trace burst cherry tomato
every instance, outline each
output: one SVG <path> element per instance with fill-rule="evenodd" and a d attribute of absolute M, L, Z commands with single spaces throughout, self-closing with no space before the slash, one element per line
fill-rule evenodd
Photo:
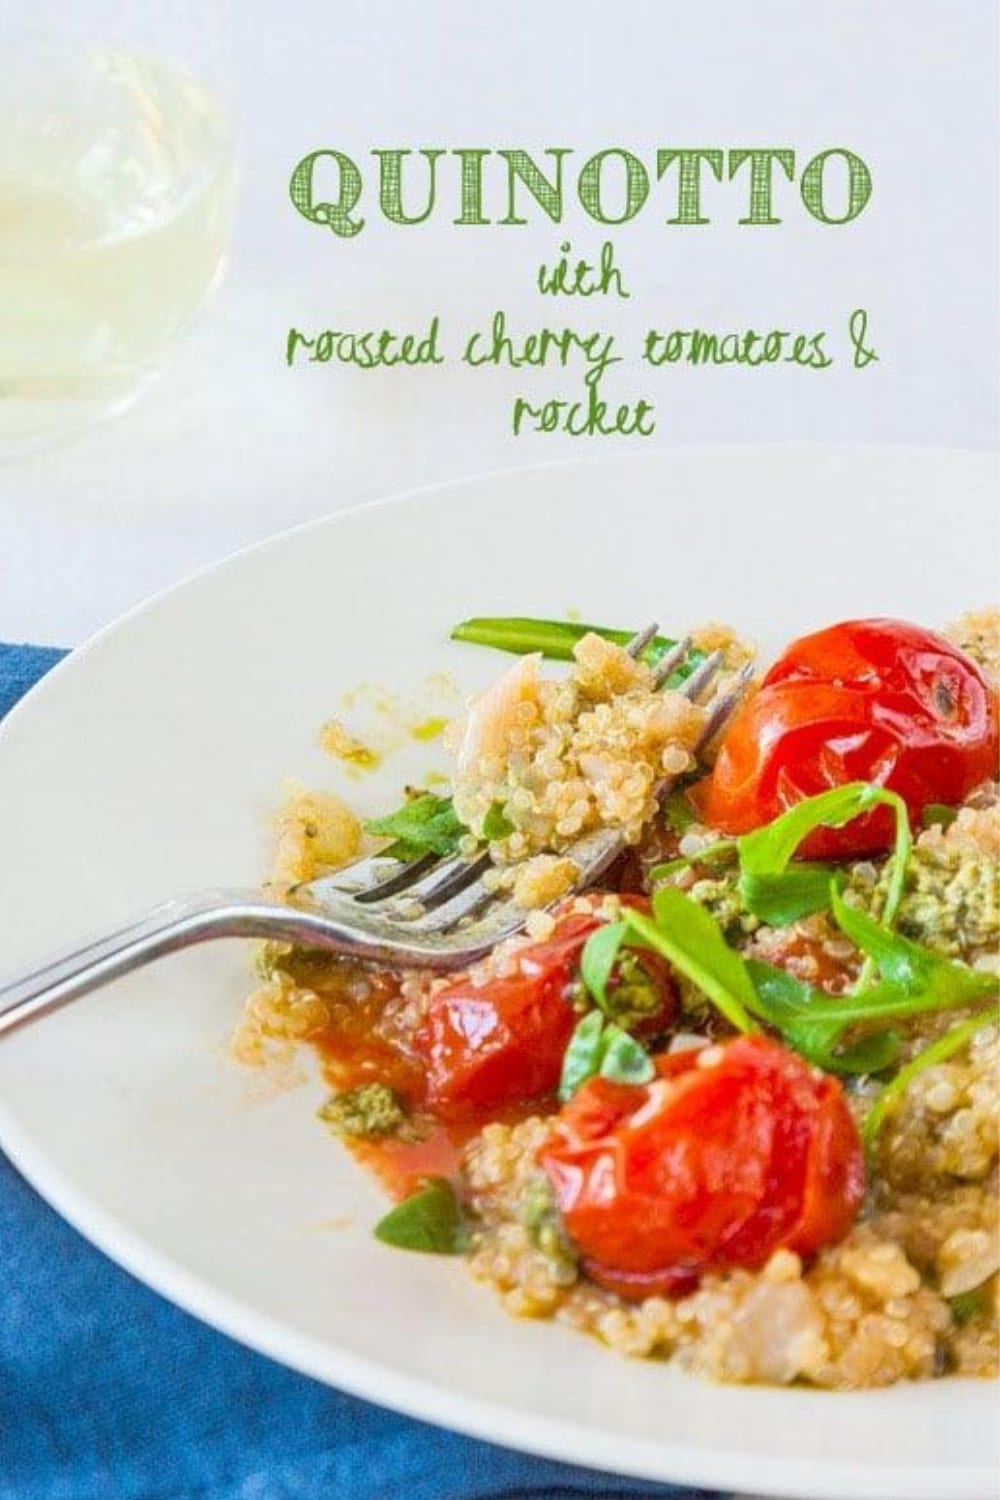
<path fill-rule="evenodd" d="M 594 909 L 588 912 L 570 911 L 560 916 L 549 940 L 525 946 L 517 953 L 512 972 L 477 986 L 466 977 L 438 991 L 432 998 L 416 1044 L 426 1070 L 428 1105 L 442 1118 L 458 1118 L 554 1093 L 558 1085 L 565 1048 L 580 1016 L 573 1003 L 577 992 L 579 960 L 584 943 L 603 920 Z M 667 964 L 655 954 L 629 953 L 630 974 L 612 976 L 609 994 L 626 983 L 646 988 L 650 1016 L 635 1031 L 650 1034 L 666 1029 L 677 1010 L 676 990 Z"/>
<path fill-rule="evenodd" d="M 845 1235 L 864 1198 L 865 1174 L 860 1139 L 840 1084 L 770 1039 L 744 1036 L 701 1052 L 684 1052 L 657 1059 L 658 1077 L 648 1085 L 623 1085 L 597 1077 L 584 1084 L 560 1115 L 538 1158 L 550 1181 L 568 1233 L 581 1254 L 583 1267 L 594 1280 L 630 1299 L 689 1291 L 705 1271 L 760 1266 L 782 1246 L 806 1256 Z"/>
<path fill-rule="evenodd" d="M 799 800 L 835 786 L 858 780 L 877 783 L 899 793 L 915 822 L 929 803 L 959 804 L 975 786 L 997 774 L 998 732 L 996 700 L 977 665 L 951 643 L 921 628 L 888 618 L 844 622 L 793 642 L 766 675 L 760 690 L 735 717 L 723 741 L 712 775 L 695 788 L 693 798 L 707 824 L 734 835 L 765 825 Z M 804 856 L 823 859 L 881 852 L 890 846 L 893 828 L 892 811 L 883 807 L 852 821 L 841 829 L 817 829 L 802 846 Z"/>

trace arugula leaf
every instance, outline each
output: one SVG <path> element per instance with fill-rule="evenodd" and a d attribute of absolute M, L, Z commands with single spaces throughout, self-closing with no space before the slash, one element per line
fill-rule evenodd
<path fill-rule="evenodd" d="M 483 824 L 482 837 L 488 842 L 506 838 L 515 831 L 515 826 L 506 815 L 501 802 L 493 802 L 487 812 Z"/>
<path fill-rule="evenodd" d="M 564 1053 L 558 1094 L 560 1102 L 567 1102 L 584 1082 L 598 1073 L 602 1054 L 601 1041 L 605 1023 L 605 1018 L 600 1010 L 592 1010 L 585 1015 L 575 1027 Z"/>
<path fill-rule="evenodd" d="M 443 856 L 457 852 L 461 840 L 468 831 L 457 817 L 452 799 L 431 793 L 425 793 L 406 802 L 392 814 L 365 823 L 365 830 L 373 835 L 390 837 L 395 841 L 382 852 L 389 856 L 405 861 L 410 861 L 430 852 Z"/>
<path fill-rule="evenodd" d="M 739 890 L 749 911 L 774 925 L 783 925 L 811 912 L 825 909 L 829 905 L 830 874 L 823 889 L 823 866 L 805 865 L 787 869 L 796 851 L 805 838 L 819 827 L 840 827 L 877 805 L 890 806 L 896 818 L 893 872 L 884 915 L 886 923 L 891 923 L 900 902 L 911 843 L 909 821 L 906 807 L 899 795 L 870 783 L 855 781 L 803 800 L 764 827 L 737 839 L 741 872 Z"/>
<path fill-rule="evenodd" d="M 846 1049 L 837 1052 L 837 1045 L 849 1026 L 870 1016 L 867 1006 L 872 990 L 866 995 L 864 1004 L 856 1001 L 849 1016 L 836 1009 L 837 998 L 800 980 L 788 971 L 759 960 L 747 960 L 747 968 L 756 991 L 760 1014 L 779 1030 L 787 1042 L 810 1060 L 829 1071 L 852 1074 L 865 1074 L 882 1071 L 894 1061 L 899 1052 L 899 1039 L 892 1031 L 884 1030 L 863 1039 Z"/>
<path fill-rule="evenodd" d="M 918 1053 L 884 1086 L 868 1113 L 862 1125 L 861 1136 L 870 1155 L 874 1150 L 879 1132 L 889 1113 L 895 1109 L 912 1081 L 923 1071 L 946 1060 L 968 1043 L 977 1032 L 986 1026 L 1000 1020 L 1000 1007 L 996 1007 L 958 1024 Z"/>
<path fill-rule="evenodd" d="M 885 978 L 895 981 L 911 990 L 926 982 L 935 964 L 935 958 L 930 951 L 901 937 L 860 909 L 848 904 L 840 893 L 836 891 L 831 898 L 831 909 L 835 922 L 856 947 L 874 961 Z"/>
<path fill-rule="evenodd" d="M 613 1023 L 608 1023 L 603 1030 L 604 1049 L 600 1067 L 600 1076 L 618 1082 L 636 1084 L 648 1084 L 655 1076 L 655 1067 L 646 1049 L 631 1035 Z"/>
<path fill-rule="evenodd" d="M 911 950 L 909 966 L 864 991 L 834 996 L 806 984 L 784 970 L 750 959 L 746 966 L 756 992 L 760 1012 L 796 1050 L 831 1072 L 876 1073 L 891 1065 L 899 1054 L 899 1038 L 891 1029 L 878 1031 L 840 1052 L 835 1050 L 845 1031 L 854 1025 L 911 1017 L 918 1014 L 958 1008 L 982 1001 L 996 991 L 996 978 L 942 958 L 890 933 L 883 933 L 891 941 Z M 866 916 L 863 921 L 878 929 Z"/>
<path fill-rule="evenodd" d="M 896 795 L 870 783 L 858 781 L 835 787 L 799 802 L 764 827 L 743 835 L 739 839 L 740 858 L 743 868 L 754 873 L 777 873 L 785 869 L 799 846 L 808 835 L 820 827 L 840 827 L 880 802 L 895 807 L 901 802 Z"/>
<path fill-rule="evenodd" d="M 850 992 L 841 996 L 826 995 L 823 1019 L 833 1025 L 834 1021 L 845 1027 L 862 1022 L 910 1018 L 916 1015 L 965 1008 L 971 1004 L 981 1003 L 996 993 L 996 977 L 967 971 L 976 982 L 950 990 L 940 984 L 932 988 L 907 990 L 896 982 L 884 981 L 861 992 Z"/>
<path fill-rule="evenodd" d="M 809 1056 L 833 1047 L 845 1029 L 855 1024 L 907 1018 L 919 1014 L 965 1007 L 991 997 L 997 990 L 996 976 L 973 970 L 907 943 L 907 947 L 915 950 L 921 964 L 920 972 L 907 979 L 887 978 L 867 989 L 836 996 L 809 986 L 782 969 L 757 960 L 747 960 L 746 967 L 763 1012 L 797 1047 L 802 1039 Z"/>
<path fill-rule="evenodd" d="M 884 1022 L 979 1003 L 996 993 L 997 977 L 958 964 L 907 940 L 861 912 L 847 906 L 834 882 L 830 884 L 830 904 L 842 929 L 883 973 L 879 983 L 837 996 L 803 982 L 786 970 L 758 960 L 748 960 L 728 945 L 716 918 L 685 894 L 667 886 L 653 896 L 653 920 L 630 908 L 623 916 L 624 938 L 616 930 L 595 947 L 590 978 L 592 993 L 606 996 L 607 977 L 622 945 L 638 942 L 661 954 L 720 1010 L 737 1031 L 756 1031 L 755 1017 L 779 1031 L 786 1043 L 832 1073 L 875 1074 L 891 1066 L 899 1056 L 900 1037 Z M 882 1027 L 838 1051 L 846 1030 L 858 1025 L 878 1026 Z"/>
<path fill-rule="evenodd" d="M 681 835 L 697 821 L 693 808 L 683 790 L 678 788 L 668 794 L 661 806 L 661 814 L 666 825 L 676 834 Z"/>
<path fill-rule="evenodd" d="M 757 1013 L 790 1039 L 794 1038 L 793 1045 L 812 1060 L 820 1062 L 827 1057 L 847 1024 L 841 1020 L 831 1022 L 825 1011 L 831 995 L 799 979 L 787 970 L 760 960 L 750 959 L 745 961 L 746 970 L 754 989 Z"/>
<path fill-rule="evenodd" d="M 886 980 L 898 987 L 905 994 L 921 1001 L 920 1009 L 944 1009 L 977 1002 L 991 995 L 997 988 L 997 976 L 976 970 L 938 954 L 893 932 L 860 910 L 847 904 L 838 892 L 833 892 L 831 903 L 834 919 L 848 938 L 872 960 Z M 859 1002 L 868 1003 L 882 986 L 857 996 Z"/>
<path fill-rule="evenodd" d="M 883 1027 L 840 1051 L 836 1050 L 848 1028 L 979 1003 L 996 992 L 997 978 L 950 961 L 901 937 L 845 904 L 835 887 L 830 890 L 835 914 L 847 912 L 842 930 L 882 967 L 884 979 L 867 989 L 837 996 L 803 982 L 786 970 L 758 960 L 746 960 L 728 945 L 715 918 L 691 898 L 668 886 L 653 897 L 654 921 L 631 909 L 622 918 L 628 932 L 665 957 L 708 997 L 738 1031 L 756 1031 L 754 1016 L 775 1028 L 787 1043 L 827 1071 L 865 1074 L 883 1071 L 895 1061 L 901 1044 L 893 1029 Z M 597 989 L 606 985 L 611 963 L 624 940 L 614 933 L 595 954 L 593 978 Z"/>
<path fill-rule="evenodd" d="M 566 1103 L 589 1078 L 600 1076 L 619 1082 L 640 1084 L 652 1081 L 656 1071 L 649 1055 L 640 1043 L 604 1016 L 600 1010 L 592 1010 L 585 1015 L 575 1028 L 565 1052 L 558 1095 L 561 1102 Z"/>
<path fill-rule="evenodd" d="M 708 911 L 678 890 L 666 887 L 653 896 L 654 921 L 633 909 L 628 910 L 624 919 L 628 927 L 652 950 L 660 953 L 711 1000 L 736 1030 L 749 1033 L 757 1029 L 751 1014 L 757 998 L 742 957 L 727 944 L 718 924 Z"/>
<path fill-rule="evenodd" d="M 897 1032 L 890 1028 L 873 1034 L 834 1054 L 835 1071 L 852 1075 L 869 1076 L 882 1073 L 897 1061 L 901 1050 L 901 1040 Z"/>
<path fill-rule="evenodd" d="M 673 874 L 696 865 L 705 863 L 710 864 L 719 859 L 727 857 L 736 852 L 737 840 L 725 839 L 708 844 L 690 855 L 678 857 L 670 861 L 654 866 L 649 872 L 649 878 L 654 881 L 663 880 Z"/>
<path fill-rule="evenodd" d="M 791 862 L 801 842 L 819 826 L 840 826 L 877 804 L 889 805 L 896 814 L 897 826 L 893 875 L 885 917 L 890 922 L 898 905 L 910 847 L 910 830 L 905 806 L 897 795 L 869 783 L 855 782 L 805 799 L 764 827 L 735 839 L 718 840 L 689 856 L 680 857 L 654 867 L 650 873 L 652 880 L 661 881 L 684 869 L 737 852 L 740 871 L 736 889 L 747 911 L 772 926 L 783 926 L 818 911 L 825 911 L 830 905 L 831 882 L 843 883 L 844 875 L 825 863 Z"/>
<path fill-rule="evenodd" d="M 460 1254 L 468 1247 L 468 1235 L 457 1196 L 451 1184 L 445 1179 L 436 1177 L 424 1179 L 426 1186 L 391 1209 L 375 1226 L 374 1234 L 377 1239 L 394 1247 L 427 1253 Z"/>
<path fill-rule="evenodd" d="M 883 1072 L 897 1061 L 901 1045 L 898 1033 L 884 1022 L 980 1003 L 996 994 L 997 978 L 950 960 L 893 932 L 888 916 L 881 923 L 845 902 L 836 873 L 817 863 L 786 869 L 802 836 L 822 822 L 845 822 L 876 803 L 892 805 L 897 817 L 895 886 L 900 894 L 911 837 L 905 805 L 893 794 L 860 782 L 800 804 L 768 828 L 738 841 L 751 900 L 774 925 L 828 905 L 840 929 L 866 956 L 866 968 L 878 969 L 880 981 L 837 996 L 803 982 L 788 971 L 757 960 L 747 960 L 727 943 L 719 923 L 705 908 L 677 889 L 665 886 L 653 895 L 653 919 L 633 909 L 591 936 L 583 952 L 582 971 L 587 988 L 601 1007 L 609 1008 L 608 981 L 624 947 L 644 946 L 662 955 L 710 1000 L 737 1031 L 756 1031 L 755 1017 L 779 1031 L 786 1043 L 832 1073 L 872 1075 Z M 580 1023 L 565 1057 L 563 1089 L 572 1092 L 580 1078 L 600 1071 L 605 1045 L 605 1024 L 596 1011 Z M 872 1027 L 871 1032 L 840 1048 L 845 1032 L 856 1026 Z M 910 1064 L 897 1077 L 909 1077 Z"/>
<path fill-rule="evenodd" d="M 829 907 L 831 882 L 843 879 L 841 874 L 826 864 L 802 863 L 780 873 L 743 871 L 737 887 L 745 905 L 755 916 L 772 926 L 784 926 L 801 918 Z"/>
<path fill-rule="evenodd" d="M 451 640 L 482 645 L 516 654 L 540 652 L 546 659 L 572 660 L 573 648 L 584 635 L 592 633 L 619 645 L 625 646 L 637 632 L 578 622 L 545 620 L 529 617 L 474 617 L 455 625 L 450 633 Z M 642 659 L 653 666 L 676 645 L 675 640 L 657 635 L 643 652 Z M 683 663 L 670 677 L 668 687 L 682 682 L 705 657 L 704 651 L 691 650 Z"/>
<path fill-rule="evenodd" d="M 847 1066 L 843 1068 L 836 1046 L 855 1017 L 849 1019 L 829 1014 L 833 998 L 827 992 L 810 985 L 786 970 L 759 960 L 747 960 L 747 969 L 754 986 L 760 1013 L 779 1030 L 787 1043 L 819 1066 L 831 1071 L 855 1072 L 849 1050 Z"/>
<path fill-rule="evenodd" d="M 604 1014 L 624 1031 L 631 1033 L 645 1020 L 662 1012 L 663 1001 L 660 989 L 643 964 L 639 952 L 645 945 L 634 937 L 625 921 L 601 924 L 586 940 L 580 959 L 580 974 L 586 989 Z M 614 989 L 609 991 L 609 982 L 613 974 L 616 980 Z"/>
<path fill-rule="evenodd" d="M 627 936 L 628 928 L 624 921 L 604 923 L 593 931 L 587 939 L 581 954 L 580 971 L 584 984 L 596 1003 L 607 1014 L 609 1010 L 607 987 L 620 950 Z"/>

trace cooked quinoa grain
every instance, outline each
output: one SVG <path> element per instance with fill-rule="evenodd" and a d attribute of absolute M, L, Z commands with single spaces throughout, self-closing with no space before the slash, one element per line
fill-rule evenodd
<path fill-rule="evenodd" d="M 655 692 L 651 670 L 619 647 L 590 634 L 577 643 L 572 673 L 562 680 L 541 678 L 536 657 L 524 657 L 471 705 L 467 719 L 449 736 L 458 756 L 454 803 L 463 822 L 480 836 L 490 810 L 499 809 L 513 831 L 490 846 L 498 863 L 511 864 L 541 853 L 559 853 L 580 836 L 598 828 L 620 829 L 629 843 L 636 843 L 656 811 L 656 787 L 667 776 L 678 776 L 693 766 L 693 752 L 705 721 L 705 711 L 677 693 Z"/>
<path fill-rule="evenodd" d="M 943 631 L 944 636 L 956 644 L 978 663 L 994 684 L 1000 683 L 1000 613 L 995 609 L 967 612 Z"/>
<path fill-rule="evenodd" d="M 277 835 L 272 877 L 276 886 L 289 885 L 310 880 L 327 870 L 344 864 L 359 853 L 361 845 L 361 824 L 342 800 L 330 792 L 307 791 L 296 783 L 289 783 L 277 821 Z"/>
<path fill-rule="evenodd" d="M 915 1162 L 924 1161 L 919 1178 L 926 1191 L 901 1191 L 884 1184 L 875 1210 L 839 1245 L 822 1252 L 809 1267 L 788 1251 L 778 1251 L 759 1272 L 739 1271 L 705 1277 L 696 1293 L 673 1302 L 656 1296 L 632 1305 L 578 1276 L 571 1255 L 540 1242 L 522 1216 L 537 1175 L 536 1156 L 550 1126 L 534 1117 L 515 1125 L 491 1125 L 468 1147 L 464 1167 L 470 1203 L 478 1222 L 471 1259 L 472 1273 L 495 1288 L 508 1311 L 522 1316 L 558 1318 L 629 1356 L 673 1356 L 686 1368 L 719 1381 L 807 1382 L 832 1388 L 864 1388 L 951 1372 L 997 1374 L 998 1346 L 995 1312 L 998 1232 L 995 1195 L 965 1184 L 940 1192 L 940 1149 L 926 1115 L 892 1121 L 885 1152 L 891 1159 L 905 1140 L 910 1183 Z M 953 1141 L 950 1181 L 959 1175 L 983 1183 L 983 1138 L 992 1128 L 995 1169 L 997 1027 L 963 1060 L 962 1090 L 946 1113 L 952 1126 L 976 1094 L 977 1133 L 960 1132 L 967 1154 Z M 973 1286 L 982 1297 L 971 1317 L 957 1319 L 949 1300 Z"/>
<path fill-rule="evenodd" d="M 473 1274 L 494 1287 L 512 1314 L 557 1319 L 598 1338 L 620 1353 L 637 1357 L 670 1357 L 697 1374 L 721 1381 L 805 1382 L 834 1389 L 864 1388 L 952 1373 L 996 1376 L 1000 1367 L 997 1309 L 1000 1232 L 997 1203 L 998 1139 L 1000 1132 L 1000 1028 L 987 1023 L 960 1054 L 918 1075 L 882 1128 L 876 1174 L 866 1212 L 847 1238 L 806 1265 L 788 1251 L 778 1251 L 762 1269 L 707 1276 L 694 1294 L 673 1301 L 658 1296 L 630 1304 L 579 1275 L 569 1245 L 539 1238 L 523 1218 L 537 1179 L 537 1153 L 550 1128 L 544 1118 L 488 1126 L 467 1148 L 464 1173 L 477 1226 L 471 1260 Z M 946 828 L 936 827 L 920 835 L 901 916 L 915 937 L 944 954 L 984 964 L 997 943 L 992 888 L 999 837 L 996 798 L 982 793 Z M 803 979 L 837 989 L 857 976 L 858 956 L 823 914 L 776 930 L 753 921 L 742 928 L 731 879 L 677 877 L 760 957 L 782 961 Z M 851 884 L 867 905 L 878 906 L 880 884 L 875 866 L 858 866 Z M 931 1016 L 906 1039 L 910 1056 L 955 1020 Z M 854 1099 L 860 1119 L 866 1112 L 875 1087 L 862 1083 Z M 940 890 L 931 891 L 925 871 L 949 871 Z"/>
<path fill-rule="evenodd" d="M 233 1050 L 243 1063 L 286 1062 L 303 1040 L 318 1046 L 334 1093 L 319 1115 L 359 1151 L 400 1151 L 436 1151 L 450 1122 L 431 1113 L 431 1078 L 440 1053 L 475 1034 L 470 1068 L 489 1066 L 492 1035 L 512 1037 L 521 1050 L 515 1082 L 544 1051 L 530 1029 L 543 1007 L 566 1004 L 567 1030 L 598 1000 L 607 1017 L 659 1053 L 699 1048 L 691 1070 L 721 1064 L 733 1039 L 728 1023 L 689 977 L 668 970 L 671 1023 L 649 1036 L 664 1001 L 634 951 L 620 950 L 603 991 L 587 995 L 575 954 L 542 1000 L 529 989 L 526 1019 L 480 991 L 492 984 L 520 1004 L 519 984 L 567 915 L 620 921 L 625 893 L 667 881 L 710 913 L 729 946 L 834 997 L 853 989 L 865 962 L 827 910 L 775 927 L 746 911 L 734 848 L 704 855 L 720 834 L 696 822 L 659 815 L 657 791 L 665 779 L 693 775 L 706 712 L 675 693 L 655 691 L 650 669 L 592 633 L 578 642 L 567 675 L 542 677 L 539 657 L 522 657 L 473 703 L 446 737 L 455 756 L 454 807 L 468 833 L 458 851 L 471 856 L 489 829 L 493 887 L 526 909 L 525 927 L 458 978 L 418 973 L 391 976 L 274 942 L 257 951 L 258 987 L 250 998 Z M 888 1106 L 870 1155 L 866 1198 L 857 1132 L 890 1073 L 848 1079 L 840 1098 L 841 1129 L 854 1141 L 855 1193 L 834 1234 L 795 1244 L 826 1245 L 809 1259 L 779 1247 L 760 1266 L 706 1274 L 686 1295 L 628 1301 L 596 1283 L 601 1251 L 588 1263 L 585 1220 L 561 1213 L 538 1154 L 552 1131 L 555 1091 L 506 1102 L 502 1111 L 464 1116 L 447 1149 L 462 1156 L 454 1176 L 471 1228 L 470 1268 L 516 1316 L 558 1320 L 631 1357 L 667 1358 L 709 1380 L 860 1389 L 949 1375 L 996 1376 L 1000 1362 L 1000 1026 L 970 1009 L 928 1012 L 898 1023 L 901 1062 L 907 1063 L 958 1023 L 980 1026 L 960 1050 L 919 1072 Z M 928 809 L 930 827 L 916 830 L 895 925 L 900 933 L 942 957 L 991 975 L 1000 973 L 1000 798 L 993 782 L 978 786 L 960 808 Z M 337 796 L 292 786 L 278 817 L 273 886 L 279 893 L 357 856 L 362 827 Z M 632 847 L 616 867 L 615 892 L 569 896 L 580 874 L 568 850 L 581 835 L 612 828 Z M 842 865 L 847 902 L 880 920 L 891 878 L 884 857 Z M 994 611 L 964 616 L 947 633 L 996 681 L 1000 665 L 998 617 Z M 738 672 L 753 652 L 724 625 L 696 633 L 699 648 L 723 651 L 725 670 Z M 352 764 L 362 763 L 366 748 L 334 722 L 322 731 L 327 750 Z M 866 1035 L 860 1024 L 844 1032 L 844 1046 Z M 673 872 L 652 882 L 649 871 L 669 861 Z M 605 1108 L 597 1091 L 583 1108 Z M 673 1151 L 672 1132 L 654 1150 Z"/>

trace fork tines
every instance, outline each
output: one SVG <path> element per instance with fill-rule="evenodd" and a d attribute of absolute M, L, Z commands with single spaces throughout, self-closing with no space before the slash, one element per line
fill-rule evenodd
<path fill-rule="evenodd" d="M 422 936 L 444 935 L 454 930 L 456 940 L 477 937 L 488 920 L 494 941 L 522 926 L 526 914 L 515 907 L 511 898 L 495 890 L 487 878 L 492 862 L 487 848 L 482 847 L 473 855 L 438 856 L 430 853 L 406 864 L 382 854 L 361 860 L 316 885 L 337 897 L 352 897 L 352 905 L 369 913 L 365 924 L 384 923 Z M 565 853 L 580 865 L 579 890 L 591 885 L 624 848 L 620 834 L 610 829 L 579 838 Z M 746 668 L 718 690 L 708 703 L 708 716 L 698 749 L 713 738 L 738 702 L 749 675 Z M 692 702 L 702 701 L 720 674 L 724 653 L 715 650 L 699 663 L 677 690 Z M 654 686 L 661 689 L 692 652 L 692 638 L 686 635 L 659 660 L 654 669 Z M 653 622 L 630 639 L 625 649 L 637 659 L 659 632 Z M 489 907 L 489 915 L 469 926 L 469 919 Z M 661 794 L 668 792 L 676 779 L 662 785 Z"/>

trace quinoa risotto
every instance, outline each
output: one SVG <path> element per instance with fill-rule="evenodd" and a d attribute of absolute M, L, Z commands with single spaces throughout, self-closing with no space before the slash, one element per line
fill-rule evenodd
<path fill-rule="evenodd" d="M 659 687 L 656 666 L 673 644 L 657 636 L 636 658 L 626 632 L 547 621 L 477 619 L 455 628 L 455 638 L 514 652 L 517 658 L 445 733 L 453 770 L 448 790 L 408 789 L 398 810 L 364 826 L 333 793 L 290 787 L 277 819 L 272 886 L 294 901 L 294 887 L 379 848 L 404 864 L 489 851 L 491 890 L 524 908 L 524 928 L 466 974 L 393 973 L 272 942 L 257 949 L 258 982 L 233 1043 L 238 1060 L 256 1066 L 286 1062 L 303 1042 L 317 1049 L 332 1092 L 319 1118 L 378 1174 L 397 1204 L 375 1229 L 380 1240 L 403 1248 L 461 1255 L 513 1315 L 565 1322 L 628 1356 L 667 1358 L 708 1379 L 857 1389 L 952 1375 L 998 1374 L 998 1219 L 1000 839 L 997 780 L 1000 622 L 994 610 L 967 616 L 941 634 L 891 619 L 842 622 L 795 642 L 757 678 L 749 646 L 719 626 L 695 635 L 695 653 L 721 652 L 724 690 L 743 689 L 737 712 L 712 739 L 709 707 L 682 696 L 682 668 Z M 579 891 L 573 841 L 600 828 L 619 831 L 627 849 L 596 890 Z M 326 747 L 364 765 L 365 748 L 348 726 L 324 726 Z"/>

